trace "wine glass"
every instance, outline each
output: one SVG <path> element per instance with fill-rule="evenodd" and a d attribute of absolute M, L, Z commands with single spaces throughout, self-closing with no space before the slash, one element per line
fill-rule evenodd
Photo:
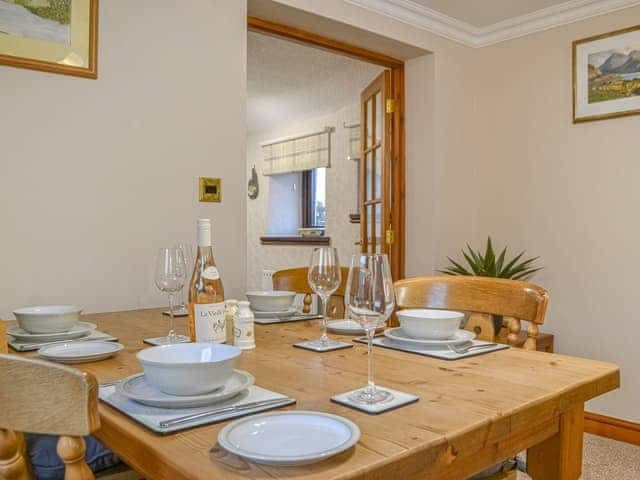
<path fill-rule="evenodd" d="M 185 282 L 188 286 L 188 275 L 193 271 L 195 260 L 193 245 L 186 243 L 179 243 L 174 246 L 182 251 L 185 262 L 186 271 Z M 188 300 L 186 292 L 187 292 L 187 288 L 182 288 L 180 291 L 180 306 L 178 310 L 174 312 L 174 315 L 184 316 L 188 315 L 187 304 Z"/>
<path fill-rule="evenodd" d="M 368 382 L 366 387 L 351 394 L 348 398 L 355 403 L 366 404 L 375 404 L 393 399 L 393 394 L 386 390 L 376 387 L 373 378 L 373 339 L 376 328 L 382 326 L 392 313 L 395 306 L 395 296 L 387 254 L 355 254 L 352 258 L 345 294 L 345 305 L 349 312 L 351 318 L 357 321 L 366 332 L 368 343 Z"/>
<path fill-rule="evenodd" d="M 155 274 L 155 283 L 158 289 L 168 294 L 169 300 L 170 331 L 166 337 L 160 337 L 156 342 L 166 344 L 178 343 L 188 341 L 187 337 L 181 335 L 177 335 L 174 330 L 173 296 L 182 289 L 185 283 L 186 273 L 185 259 L 182 251 L 178 248 L 173 247 L 171 248 L 161 248 L 157 256 Z"/>
<path fill-rule="evenodd" d="M 323 348 L 331 347 L 332 345 L 340 343 L 329 339 L 327 335 L 327 304 L 330 297 L 339 287 L 341 280 L 341 270 L 339 262 L 337 249 L 329 247 L 318 247 L 313 250 L 307 276 L 308 282 L 314 292 L 320 297 L 322 306 L 322 335 L 320 339 L 315 341 L 309 342 L 312 346 Z"/>

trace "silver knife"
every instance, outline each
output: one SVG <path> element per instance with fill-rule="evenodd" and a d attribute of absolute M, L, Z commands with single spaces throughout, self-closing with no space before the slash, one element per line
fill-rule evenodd
<path fill-rule="evenodd" d="M 254 408 L 270 406 L 270 407 L 283 406 L 296 402 L 293 398 L 288 397 L 282 398 L 267 400 L 253 402 L 241 405 L 230 406 L 213 409 L 198 413 L 159 422 L 159 428 L 167 428 L 184 423 L 214 415 L 231 412 L 236 412 Z"/>

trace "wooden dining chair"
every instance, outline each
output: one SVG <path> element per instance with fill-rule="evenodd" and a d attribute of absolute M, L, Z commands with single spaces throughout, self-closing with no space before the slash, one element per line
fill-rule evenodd
<path fill-rule="evenodd" d="M 8 353 L 8 341 L 6 331 L 7 325 L 6 327 L 6 322 L 0 319 L 0 354 L 3 353 Z"/>
<path fill-rule="evenodd" d="M 313 291 L 307 281 L 308 267 L 302 267 L 296 268 L 281 270 L 274 273 L 272 278 L 274 290 L 285 290 L 292 291 L 305 295 L 303 302 L 303 313 L 310 313 L 311 309 Z M 342 279 L 339 287 L 329 300 L 327 308 L 327 317 L 336 318 L 344 318 L 344 298 L 347 279 L 349 269 L 345 267 L 341 267 L 341 273 Z"/>
<path fill-rule="evenodd" d="M 89 435 L 100 427 L 98 408 L 98 384 L 91 374 L 48 362 L 0 353 L 0 480 L 26 480 L 34 477 L 23 433 L 59 435 L 56 452 L 65 465 L 65 480 L 88 480 L 96 478 L 85 461 L 86 446 L 83 436 Z M 122 466 L 110 469 L 97 475 L 104 479 L 138 478 L 133 471 Z"/>
<path fill-rule="evenodd" d="M 395 282 L 397 306 L 402 309 L 413 308 L 427 308 L 467 311 L 470 315 L 465 328 L 475 331 L 480 339 L 499 340 L 502 332 L 494 332 L 493 321 L 494 316 L 502 317 L 505 331 L 504 339 L 509 345 L 522 347 L 529 350 L 536 350 L 538 345 L 539 327 L 544 323 L 548 300 L 547 291 L 541 287 L 527 282 L 505 279 L 468 276 L 425 276 L 402 280 Z M 524 342 L 520 340 L 523 320 L 529 323 Z M 490 338 L 487 337 L 486 331 L 490 331 Z"/>

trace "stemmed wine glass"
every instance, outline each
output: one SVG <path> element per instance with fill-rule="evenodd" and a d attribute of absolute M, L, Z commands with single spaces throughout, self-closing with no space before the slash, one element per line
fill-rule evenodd
<path fill-rule="evenodd" d="M 174 295 L 182 289 L 185 283 L 186 271 L 185 259 L 181 249 L 173 247 L 174 248 L 161 248 L 157 256 L 155 274 L 155 283 L 158 289 L 168 294 L 169 300 L 170 331 L 167 336 L 156 339 L 157 343 L 167 344 L 178 343 L 188 341 L 187 337 L 181 335 L 177 335 L 174 330 L 174 315 L 173 311 Z"/>
<path fill-rule="evenodd" d="M 320 339 L 315 341 L 309 342 L 312 346 L 324 349 L 336 344 L 341 343 L 329 339 L 327 335 L 327 304 L 330 297 L 338 288 L 342 278 L 337 249 L 329 247 L 318 247 L 313 249 L 307 278 L 309 284 L 314 292 L 320 297 L 322 305 L 322 335 Z"/>
<path fill-rule="evenodd" d="M 187 243 L 179 243 L 174 246 L 181 250 L 185 260 L 186 272 L 185 283 L 188 287 L 189 280 L 188 276 L 193 270 L 195 259 L 194 251 L 192 245 Z M 188 288 L 182 288 L 180 291 L 180 307 L 174 312 L 174 316 L 187 316 L 188 314 L 187 306 L 188 296 L 187 292 Z"/>
<path fill-rule="evenodd" d="M 386 390 L 376 387 L 373 378 L 373 339 L 376 328 L 382 326 L 392 313 L 395 306 L 395 295 L 387 254 L 355 254 L 352 258 L 345 294 L 345 305 L 350 313 L 350 317 L 358 322 L 366 332 L 368 341 L 368 382 L 366 387 L 351 394 L 348 399 L 355 403 L 366 404 L 375 404 L 393 399 L 393 394 Z"/>

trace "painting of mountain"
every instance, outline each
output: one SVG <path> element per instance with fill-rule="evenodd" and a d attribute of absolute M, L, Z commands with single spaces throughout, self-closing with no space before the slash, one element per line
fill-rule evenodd
<path fill-rule="evenodd" d="M 640 96 L 640 44 L 633 47 L 596 52 L 588 55 L 589 103 L 595 103 L 636 96 Z"/>
<path fill-rule="evenodd" d="M 72 0 L 0 0 L 0 34 L 9 35 L 57 43 L 70 44 L 70 31 L 71 9 Z"/>

